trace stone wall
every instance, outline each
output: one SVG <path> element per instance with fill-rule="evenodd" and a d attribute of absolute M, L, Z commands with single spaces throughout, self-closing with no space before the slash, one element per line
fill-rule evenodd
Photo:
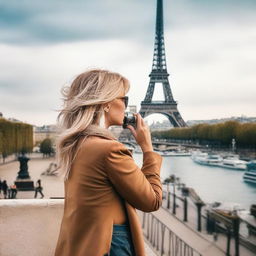
<path fill-rule="evenodd" d="M 53 256 L 58 236 L 61 221 L 63 213 L 63 199 L 45 199 L 47 200 L 33 199 L 11 200 L 5 199 L 7 200 L 0 200 L 0 256 Z"/>
<path fill-rule="evenodd" d="M 63 209 L 64 199 L 6 199 L 4 200 L 0 200 L 0 256 L 53 256 L 58 237 L 61 222 L 63 214 Z M 147 256 L 155 256 L 155 254 L 145 242 L 146 252 Z"/>

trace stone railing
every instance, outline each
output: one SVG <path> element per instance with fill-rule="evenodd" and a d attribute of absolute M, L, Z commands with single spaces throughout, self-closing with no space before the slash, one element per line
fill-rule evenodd
<path fill-rule="evenodd" d="M 50 256 L 54 255 L 54 252 L 57 241 L 60 226 L 63 213 L 63 207 L 64 199 L 42 199 L 44 200 L 36 199 L 6 199 L 4 200 L 0 200 L 0 255 L 7 256 Z M 147 256 L 155 256 L 154 252 L 146 245 Z"/>
<path fill-rule="evenodd" d="M 54 255 L 54 251 L 58 237 L 59 229 L 63 213 L 63 199 L 48 199 L 44 200 L 36 199 L 22 199 L 12 200 L 7 199 L 5 200 L 0 200 L 0 255 L 25 256 L 50 256 Z"/>

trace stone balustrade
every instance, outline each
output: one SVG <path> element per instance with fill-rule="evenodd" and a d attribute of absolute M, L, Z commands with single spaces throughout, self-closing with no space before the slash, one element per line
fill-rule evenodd
<path fill-rule="evenodd" d="M 56 245 L 63 212 L 63 207 L 64 199 L 6 199 L 0 201 L 0 255 L 7 256 L 52 256 Z M 146 244 L 147 256 L 155 256 L 152 250 Z"/>

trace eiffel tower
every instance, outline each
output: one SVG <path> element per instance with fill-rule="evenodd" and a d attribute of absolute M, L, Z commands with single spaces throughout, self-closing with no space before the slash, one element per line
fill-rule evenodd
<path fill-rule="evenodd" d="M 154 49 L 153 59 L 152 70 L 149 76 L 150 80 L 146 95 L 144 99 L 141 103 L 141 108 L 139 112 L 143 118 L 151 114 L 158 113 L 165 115 L 169 120 L 174 127 L 183 127 L 187 126 L 180 114 L 177 108 L 177 102 L 174 100 L 170 86 L 168 76 L 165 52 L 164 37 L 163 11 L 163 0 L 157 0 L 156 21 L 156 27 Z M 152 101 L 153 94 L 155 89 L 156 83 L 162 83 L 164 95 L 165 101 Z"/>

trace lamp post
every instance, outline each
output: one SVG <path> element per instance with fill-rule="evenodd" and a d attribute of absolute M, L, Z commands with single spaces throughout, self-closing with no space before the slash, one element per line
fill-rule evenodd
<path fill-rule="evenodd" d="M 170 195 L 169 186 L 169 182 L 167 182 L 167 209 L 170 209 Z"/>
<path fill-rule="evenodd" d="M 175 216 L 176 212 L 176 201 L 175 186 L 175 181 L 173 184 L 173 213 Z"/>
<path fill-rule="evenodd" d="M 171 175 L 170 177 L 170 181 L 173 185 L 173 208 L 172 212 L 175 216 L 176 212 L 176 201 L 175 186 L 176 177 L 175 175 Z"/>
<path fill-rule="evenodd" d="M 175 176 L 176 175 L 170 175 L 169 177 L 164 180 L 164 182 L 167 186 L 167 209 L 170 209 L 170 186 L 169 188 L 170 182 L 173 186 L 173 199 L 172 212 L 175 216 L 176 212 L 176 185 L 178 185 L 178 189 L 185 186 L 185 184 L 181 183 L 180 182 L 180 178 Z"/>
<path fill-rule="evenodd" d="M 184 197 L 184 202 L 183 200 L 184 204 L 184 213 L 183 217 L 184 215 L 183 220 L 185 222 L 187 222 L 187 211 L 188 213 L 187 204 L 187 196 L 189 196 L 189 188 L 187 187 L 185 187 L 185 183 L 184 185 L 182 188 L 182 194 Z"/>

